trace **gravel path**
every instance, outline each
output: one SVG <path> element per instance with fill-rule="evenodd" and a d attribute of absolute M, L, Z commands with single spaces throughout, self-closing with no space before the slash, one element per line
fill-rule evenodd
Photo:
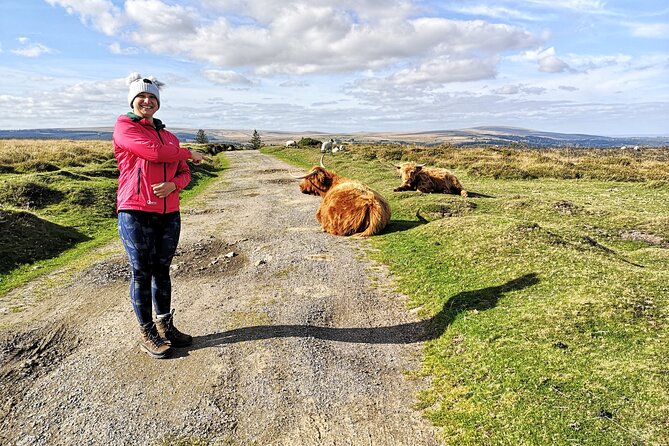
<path fill-rule="evenodd" d="M 411 407 L 423 382 L 408 379 L 404 372 L 416 369 L 427 322 L 416 321 L 405 308 L 406 297 L 392 291 L 392 281 L 383 268 L 365 260 L 366 240 L 332 236 L 321 231 L 314 217 L 320 198 L 301 194 L 287 164 L 254 151 L 230 152 L 231 169 L 184 211 L 181 244 L 173 265 L 173 302 L 177 327 L 194 335 L 194 344 L 167 360 L 153 360 L 137 348 L 138 328 L 127 297 L 127 267 L 118 241 L 103 249 L 98 260 L 78 272 L 62 271 L 18 289 L 0 299 L 0 445 L 136 445 L 167 444 L 186 438 L 206 440 L 211 444 L 240 445 L 437 445 L 434 429 Z M 19 304 L 23 311 L 8 311 Z"/>

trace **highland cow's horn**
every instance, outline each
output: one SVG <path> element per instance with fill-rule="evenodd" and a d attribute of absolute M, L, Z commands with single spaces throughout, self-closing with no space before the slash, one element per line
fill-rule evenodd
<path fill-rule="evenodd" d="M 304 175 L 298 176 L 289 173 L 290 176 L 296 179 L 303 179 L 312 175 L 316 173 L 317 171 L 314 169 L 308 173 Z"/>
<path fill-rule="evenodd" d="M 416 164 L 416 167 L 421 168 L 425 167 L 427 165 L 425 164 Z"/>
<path fill-rule="evenodd" d="M 320 166 L 325 169 L 325 167 L 323 163 L 324 155 L 326 154 L 322 154 L 321 158 L 320 159 Z"/>

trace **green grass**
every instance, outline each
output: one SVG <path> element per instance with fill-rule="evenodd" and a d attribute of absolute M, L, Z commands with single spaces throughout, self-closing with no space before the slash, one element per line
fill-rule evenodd
<path fill-rule="evenodd" d="M 499 149 L 447 150 L 430 149 L 431 165 L 445 165 L 457 158 L 457 165 L 448 165 L 472 194 L 468 197 L 391 191 L 400 183 L 390 162 L 402 158 L 423 159 L 395 148 L 353 149 L 349 152 L 326 156 L 325 165 L 341 175 L 363 180 L 388 198 L 393 209 L 393 220 L 384 234 L 370 239 L 374 258 L 390 266 L 397 279 L 397 285 L 423 318 L 431 318 L 431 340 L 425 344 L 422 368 L 414 374 L 430 378 L 431 386 L 419 394 L 417 405 L 440 430 L 446 444 L 469 445 L 669 445 L 669 221 L 669 193 L 665 151 L 657 151 L 630 164 L 607 151 L 603 162 L 593 162 L 593 152 L 549 151 L 542 157 L 533 151 L 504 151 L 506 162 L 481 169 L 486 158 L 498 158 Z M 267 150 L 307 170 L 321 155 L 313 150 Z M 579 172 L 566 180 L 555 173 L 568 156 Z M 535 172 L 531 176 L 517 175 L 520 170 Z M 641 175 L 637 166 L 646 166 Z"/>
<path fill-rule="evenodd" d="M 115 210 L 115 198 L 118 173 L 111 143 L 107 141 L 9 140 L 0 142 L 0 164 L 3 168 L 0 178 L 0 295 L 36 277 L 72 263 L 83 255 L 117 237 Z M 185 204 L 217 176 L 227 166 L 224 158 L 216 156 L 211 162 L 197 166 L 191 165 L 191 182 L 181 195 Z"/>

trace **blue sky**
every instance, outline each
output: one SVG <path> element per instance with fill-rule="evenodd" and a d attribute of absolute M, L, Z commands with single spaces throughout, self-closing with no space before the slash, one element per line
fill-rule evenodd
<path fill-rule="evenodd" d="M 118 115 L 128 111 L 126 77 L 134 71 L 166 83 L 161 93 L 161 109 L 156 116 L 172 128 L 241 129 L 342 132 L 447 130 L 487 125 L 513 126 L 548 131 L 610 135 L 669 135 L 669 4 L 664 0 L 531 0 L 522 2 L 502 0 L 442 1 L 378 0 L 185 0 L 6 0 L 0 3 L 0 129 L 19 129 L 54 127 L 111 127 Z"/>

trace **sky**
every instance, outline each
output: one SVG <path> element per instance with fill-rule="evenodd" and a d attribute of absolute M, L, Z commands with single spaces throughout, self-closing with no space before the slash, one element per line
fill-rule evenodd
<path fill-rule="evenodd" d="M 118 116 L 129 111 L 126 80 L 131 73 L 152 76 L 165 84 L 161 91 L 161 108 L 156 115 L 170 128 L 215 129 L 250 129 L 293 132 L 407 132 L 460 129 L 481 126 L 510 126 L 545 131 L 616 136 L 669 135 L 669 3 L 665 0 L 485 0 L 451 1 L 371 0 L 3 0 L 0 4 L 0 129 L 112 127 Z"/>

